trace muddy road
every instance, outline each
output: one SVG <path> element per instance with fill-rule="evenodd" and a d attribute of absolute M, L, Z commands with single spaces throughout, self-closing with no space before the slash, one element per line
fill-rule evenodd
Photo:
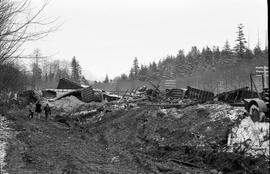
<path fill-rule="evenodd" d="M 7 153 L 5 170 L 10 174 L 53 173 L 58 174 L 94 174 L 113 173 L 117 174 L 138 173 L 144 174 L 153 173 L 167 174 L 178 173 L 188 174 L 207 173 L 267 173 L 269 169 L 268 161 L 263 157 L 257 157 L 245 156 L 240 152 L 234 153 L 226 151 L 227 137 L 228 130 L 232 123 L 228 118 L 224 118 L 213 120 L 209 115 L 208 110 L 191 107 L 178 114 L 182 117 L 180 118 L 171 117 L 161 112 L 156 107 L 146 108 L 145 107 L 126 111 L 122 110 L 107 113 L 101 120 L 93 123 L 69 127 L 65 125 L 51 120 L 49 121 L 26 118 L 24 111 L 16 112 L 5 116 L 10 121 L 9 126 L 14 132 L 13 138 L 9 140 L 9 147 Z"/>

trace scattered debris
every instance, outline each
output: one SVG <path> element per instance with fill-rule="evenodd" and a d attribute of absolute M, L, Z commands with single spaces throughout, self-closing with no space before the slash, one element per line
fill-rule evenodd
<path fill-rule="evenodd" d="M 228 142 L 228 146 L 232 148 L 230 149 L 233 151 L 241 151 L 248 154 L 255 155 L 262 155 L 269 156 L 269 123 L 253 122 L 250 117 L 248 117 L 242 120 L 241 120 L 240 124 L 233 127 L 230 134 L 229 135 Z"/>

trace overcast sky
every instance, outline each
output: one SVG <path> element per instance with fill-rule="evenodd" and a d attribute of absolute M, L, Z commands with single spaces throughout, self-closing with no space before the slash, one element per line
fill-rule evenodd
<path fill-rule="evenodd" d="M 265 37 L 267 29 L 267 0 L 75 0 L 51 0 L 43 14 L 44 16 L 58 18 L 57 24 L 62 24 L 58 30 L 47 37 L 34 43 L 25 45 L 26 53 L 32 53 L 35 48 L 39 48 L 43 55 L 54 55 L 52 59 L 61 59 L 70 60 L 74 56 L 78 59 L 84 71 L 84 75 L 90 80 L 102 80 L 107 73 L 111 79 L 112 78 L 123 73 L 128 73 L 134 57 L 138 57 L 139 63 L 147 64 L 152 61 L 157 61 L 169 55 L 176 55 L 179 49 L 184 49 L 186 54 L 192 46 L 196 46 L 200 49 L 206 46 L 212 47 L 214 45 L 222 47 L 227 39 L 232 47 L 235 43 L 237 25 L 241 23 L 245 26 L 244 33 L 252 48 L 256 45 L 259 35 L 262 47 L 265 45 Z M 43 0 L 36 0 L 32 2 L 35 7 L 39 6 Z"/>

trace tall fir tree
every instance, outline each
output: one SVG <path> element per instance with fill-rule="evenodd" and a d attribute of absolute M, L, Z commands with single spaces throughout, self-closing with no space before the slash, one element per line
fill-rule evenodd
<path fill-rule="evenodd" d="M 238 28 L 237 35 L 237 39 L 235 40 L 236 42 L 236 46 L 234 48 L 237 55 L 238 56 L 242 59 L 244 57 L 246 50 L 246 45 L 245 45 L 247 42 L 244 35 L 243 28 L 244 28 L 243 24 L 239 24 L 237 28 Z"/>
<path fill-rule="evenodd" d="M 143 81 L 147 80 L 148 70 L 147 66 L 141 65 L 138 75 L 139 77 L 138 76 L 139 80 Z"/>
<path fill-rule="evenodd" d="M 261 50 L 259 42 L 258 42 L 256 46 L 253 51 L 253 52 L 255 56 L 259 56 L 262 55 L 262 50 Z"/>
<path fill-rule="evenodd" d="M 225 44 L 221 53 L 223 55 L 229 55 L 233 52 L 232 51 L 229 44 L 228 40 L 226 40 Z"/>
<path fill-rule="evenodd" d="M 76 60 L 75 55 L 72 59 L 71 64 L 71 68 L 72 70 L 71 75 L 71 79 L 76 82 L 80 82 L 81 78 L 81 66 L 80 66 L 78 61 Z"/>
<path fill-rule="evenodd" d="M 104 81 L 104 83 L 108 83 L 109 82 L 109 78 L 107 73 Z"/>
<path fill-rule="evenodd" d="M 180 49 L 178 52 L 178 54 L 177 54 L 174 66 L 174 74 L 178 77 L 183 77 L 186 72 L 188 68 L 187 67 L 186 56 L 185 58 L 184 50 Z"/>

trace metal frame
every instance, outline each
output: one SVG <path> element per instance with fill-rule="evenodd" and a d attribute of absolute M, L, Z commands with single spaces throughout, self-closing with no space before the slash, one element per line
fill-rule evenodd
<path fill-rule="evenodd" d="M 253 76 L 261 76 L 262 78 L 262 82 L 263 88 L 264 90 L 264 74 L 252 74 L 251 72 L 250 77 L 251 92 L 252 90 L 253 92 L 253 86 L 254 86 L 255 91 L 260 99 L 262 99 L 262 97 L 259 92 L 254 81 L 253 80 Z M 254 97 L 253 95 L 252 98 Z"/>

